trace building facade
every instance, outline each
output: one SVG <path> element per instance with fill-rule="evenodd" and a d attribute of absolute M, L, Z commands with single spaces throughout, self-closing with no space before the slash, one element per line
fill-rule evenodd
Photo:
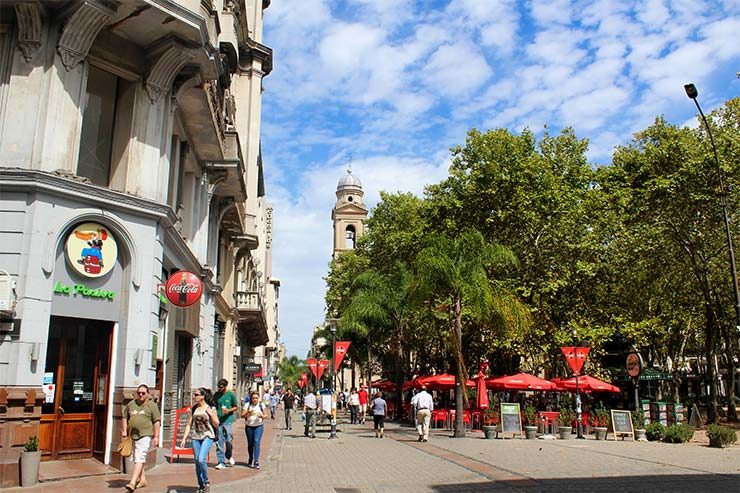
<path fill-rule="evenodd" d="M 30 436 L 38 435 L 45 460 L 90 457 L 119 466 L 116 450 L 122 405 L 132 398 L 138 384 L 149 384 L 163 413 L 162 444 L 169 445 L 174 410 L 189 405 L 191 388 L 212 387 L 221 376 L 243 391 L 255 383 L 246 367 L 275 353 L 279 336 L 277 310 L 279 282 L 271 277 L 272 206 L 266 202 L 260 140 L 262 79 L 272 70 L 272 50 L 262 43 L 262 18 L 270 0 L 52 0 L 46 1 L 6 0 L 0 4 L 0 267 L 8 272 L 15 284 L 12 316 L 0 319 L 0 455 L 15 455 Z M 179 307 L 167 302 L 161 289 L 171 275 L 182 270 L 196 274 L 203 282 L 203 295 L 191 306 Z"/>

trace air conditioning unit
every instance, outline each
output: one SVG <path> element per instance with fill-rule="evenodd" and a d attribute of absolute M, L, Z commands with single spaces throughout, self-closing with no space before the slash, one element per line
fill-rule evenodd
<path fill-rule="evenodd" d="M 0 324 L 12 323 L 14 319 L 15 315 L 16 296 L 15 292 L 16 282 L 7 271 L 0 269 Z"/>

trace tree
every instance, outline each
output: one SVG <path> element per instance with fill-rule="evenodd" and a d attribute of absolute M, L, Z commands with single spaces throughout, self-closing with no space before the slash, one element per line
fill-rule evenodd
<path fill-rule="evenodd" d="M 452 322 L 450 340 L 456 368 L 456 383 L 455 394 L 456 410 L 455 437 L 465 437 L 463 423 L 463 401 L 468 399 L 463 389 L 468 376 L 463 354 L 463 312 L 466 311 L 472 318 L 481 319 L 494 307 L 494 291 L 488 277 L 488 268 L 492 266 L 503 266 L 516 265 L 516 260 L 511 251 L 503 247 L 487 243 L 477 230 L 469 230 L 454 238 L 438 235 L 433 237 L 426 248 L 418 256 L 416 265 L 417 287 L 422 296 L 432 303 L 445 305 Z"/>
<path fill-rule="evenodd" d="M 308 370 L 305 360 L 301 360 L 297 356 L 293 355 L 293 356 L 283 358 L 277 365 L 277 373 L 285 387 L 292 388 L 296 385 L 296 382 L 300 380 L 302 373 L 307 372 Z"/>

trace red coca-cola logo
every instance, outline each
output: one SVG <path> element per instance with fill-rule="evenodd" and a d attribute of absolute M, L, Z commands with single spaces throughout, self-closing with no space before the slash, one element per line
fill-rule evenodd
<path fill-rule="evenodd" d="M 187 271 L 178 271 L 169 278 L 165 286 L 165 295 L 170 302 L 176 306 L 185 307 L 189 306 L 195 303 L 200 299 L 202 292 L 202 283 L 199 277 L 194 273 Z"/>

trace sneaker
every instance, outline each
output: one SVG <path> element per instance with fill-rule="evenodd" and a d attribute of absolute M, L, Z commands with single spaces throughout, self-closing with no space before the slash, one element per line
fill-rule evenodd
<path fill-rule="evenodd" d="M 220 463 L 215 466 L 215 469 L 220 470 L 224 469 L 226 467 L 225 464 L 221 463 Z"/>
<path fill-rule="evenodd" d="M 246 467 L 251 468 L 253 467 L 252 463 L 248 463 L 247 465 L 246 463 Z"/>
<path fill-rule="evenodd" d="M 260 465 L 257 463 L 254 464 L 254 469 L 260 470 L 258 469 L 260 469 Z"/>
<path fill-rule="evenodd" d="M 228 459 L 228 465 L 230 466 L 234 466 L 235 464 L 236 463 L 234 458 L 232 457 Z"/>

